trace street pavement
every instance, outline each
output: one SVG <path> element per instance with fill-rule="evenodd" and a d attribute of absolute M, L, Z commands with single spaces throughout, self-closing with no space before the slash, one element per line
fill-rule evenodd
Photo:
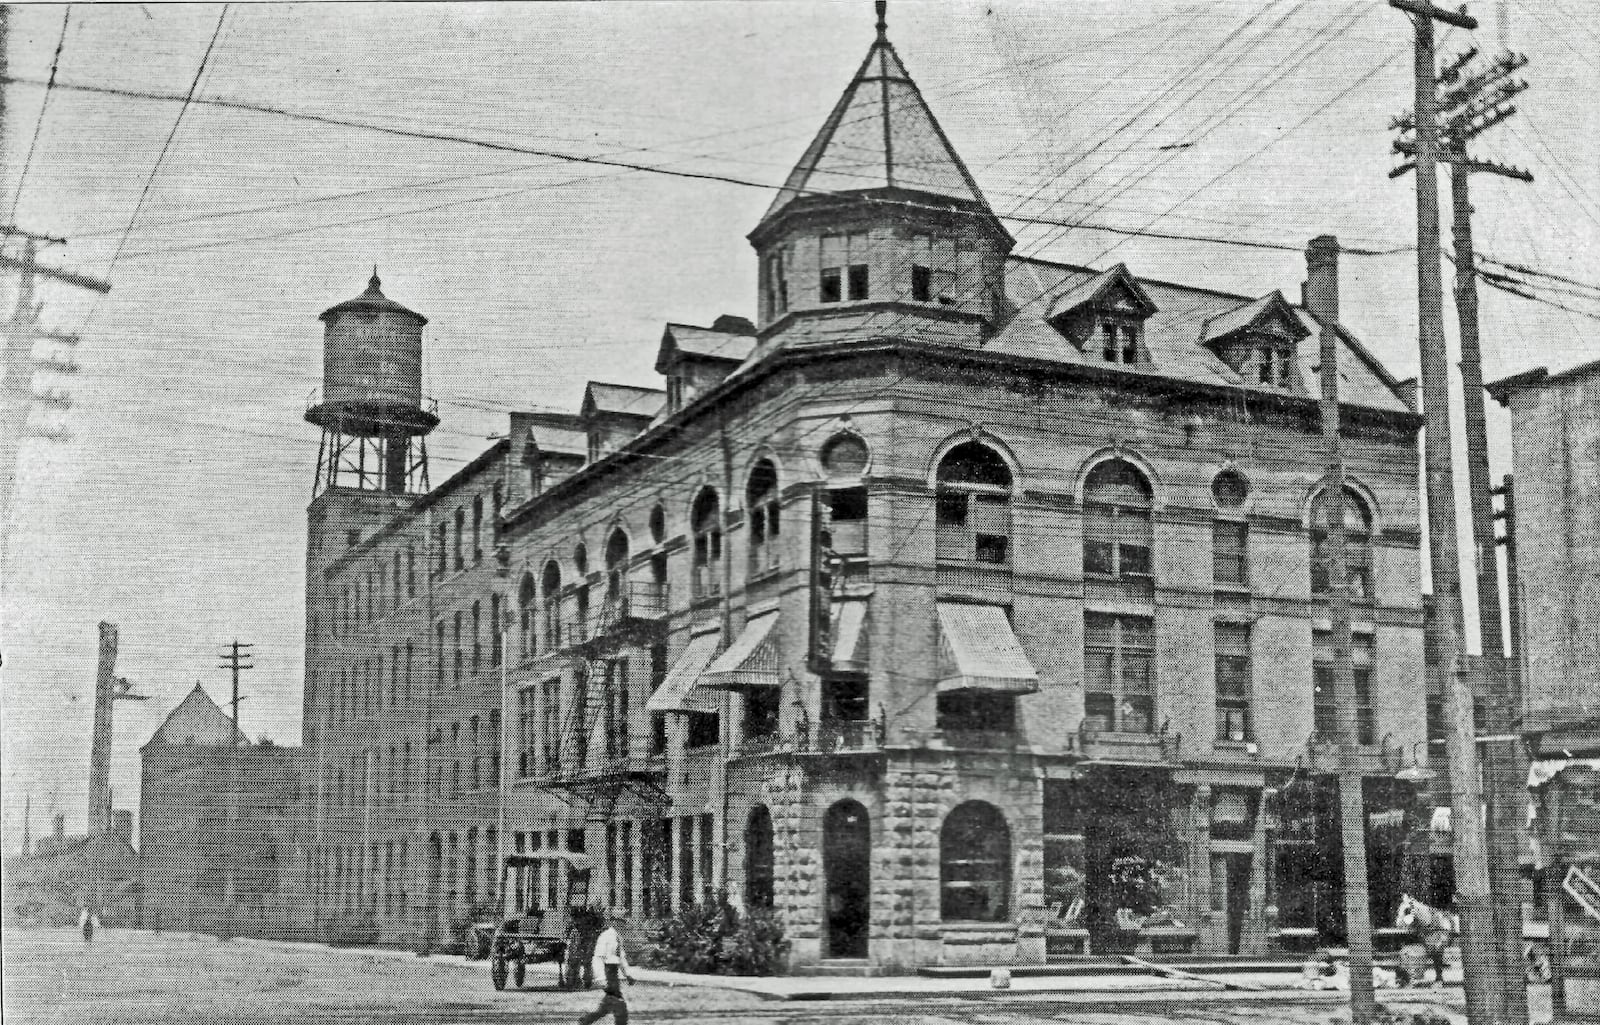
<path fill-rule="evenodd" d="M 6 929 L 4 936 L 4 1018 L 21 1025 L 43 1022 L 77 1025 L 251 1022 L 302 1025 L 309 1022 L 494 1023 L 571 1022 L 598 1003 L 598 991 L 571 994 L 553 989 L 553 973 L 534 969 L 524 990 L 492 991 L 484 963 L 382 950 L 354 950 L 107 928 L 86 945 L 73 929 Z M 1071 1022 L 1075 1025 L 1161 1025 L 1189 1021 L 1209 1025 L 1336 1025 L 1349 1022 L 1346 993 L 1287 990 L 1291 975 L 1240 977 L 1274 989 L 1245 992 L 1142 976 L 1044 977 L 1016 978 L 1010 991 L 991 991 L 986 980 L 801 978 L 776 980 L 708 980 L 641 969 L 628 994 L 635 1022 L 673 1022 L 883 1025 L 1011 1025 L 1022 1022 Z M 1460 989 L 1379 991 L 1380 1000 L 1397 1013 L 1432 1012 L 1462 1025 Z M 1539 987 L 1532 1002 L 1533 1021 L 1549 1021 L 1548 987 Z"/>

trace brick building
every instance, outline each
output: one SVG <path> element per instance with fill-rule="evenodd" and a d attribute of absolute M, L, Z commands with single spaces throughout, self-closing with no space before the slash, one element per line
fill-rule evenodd
<path fill-rule="evenodd" d="M 666 326 L 657 349 L 662 391 L 591 382 L 575 415 L 512 414 L 508 435 L 438 487 L 427 485 L 422 447 L 436 419 L 420 399 L 421 317 L 371 288 L 325 313 L 326 395 L 306 416 L 325 431 L 317 494 L 309 509 L 305 740 L 314 789 L 309 888 L 324 931 L 370 915 L 385 942 L 431 944 L 483 910 L 498 849 L 582 848 L 598 861 L 590 898 L 646 922 L 715 890 L 783 912 L 797 969 L 840 958 L 894 971 L 921 964 L 1040 962 L 1048 951 L 1153 945 L 1244 952 L 1340 933 L 1338 833 L 1318 774 L 1333 718 L 1320 497 L 1325 465 L 1315 402 L 1319 319 L 1275 290 L 1252 296 L 1021 257 L 881 31 L 860 69 L 749 238 L 761 271 L 755 318 Z M 1337 243 L 1320 238 L 1308 249 L 1308 296 L 1341 345 L 1359 736 L 1368 773 L 1375 908 L 1392 917 L 1396 754 L 1425 740 L 1415 416 L 1394 380 L 1337 321 Z M 559 906 L 561 879 L 544 877 L 525 899 Z"/>
<path fill-rule="evenodd" d="M 141 749 L 139 868 L 144 891 L 143 924 L 149 928 L 252 935 L 279 935 L 297 915 L 296 886 L 304 872 L 296 867 L 296 825 L 300 818 L 298 748 L 250 743 L 197 683 Z"/>
<path fill-rule="evenodd" d="M 1599 360 L 1557 372 L 1536 368 L 1488 386 L 1490 393 L 1511 411 L 1514 478 L 1513 500 L 1513 622 L 1520 656 L 1522 721 L 1531 760 L 1529 781 L 1537 811 L 1535 851 L 1539 901 L 1549 929 L 1552 970 L 1552 1005 L 1557 1021 L 1591 1020 L 1600 1013 L 1600 628 L 1600 534 L 1600 364 Z"/>

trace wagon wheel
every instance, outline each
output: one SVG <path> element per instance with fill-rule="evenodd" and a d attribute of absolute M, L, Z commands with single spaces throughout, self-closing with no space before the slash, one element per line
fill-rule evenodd
<path fill-rule="evenodd" d="M 512 967 L 512 979 L 516 987 L 520 988 L 524 986 L 526 974 L 526 961 L 519 957 Z"/>
<path fill-rule="evenodd" d="M 508 973 L 508 967 L 506 959 L 498 953 L 492 956 L 490 968 L 491 981 L 495 990 L 499 991 L 505 989 Z M 520 963 L 518 984 L 521 985 L 520 974 Z"/>

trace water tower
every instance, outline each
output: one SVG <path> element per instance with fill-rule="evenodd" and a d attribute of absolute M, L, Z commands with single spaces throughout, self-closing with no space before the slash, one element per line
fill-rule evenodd
<path fill-rule="evenodd" d="M 394 494 L 425 492 L 429 489 L 425 437 L 440 422 L 436 413 L 425 407 L 421 389 L 422 329 L 428 319 L 384 296 L 376 268 L 365 292 L 328 309 L 319 316 L 325 325 L 323 385 L 304 417 L 323 430 L 313 495 L 337 488 Z"/>

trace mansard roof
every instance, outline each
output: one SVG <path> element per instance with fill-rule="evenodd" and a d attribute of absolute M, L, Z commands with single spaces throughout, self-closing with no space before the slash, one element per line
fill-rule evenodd
<path fill-rule="evenodd" d="M 880 18 L 877 36 L 865 59 L 760 221 L 765 226 L 799 198 L 818 194 L 871 195 L 890 201 L 915 202 L 915 198 L 901 193 L 920 193 L 984 215 L 1000 233 L 1004 232 L 976 182 L 937 121 L 891 43 Z"/>
<path fill-rule="evenodd" d="M 1271 295 L 1262 299 L 1149 279 L 1134 281 L 1156 310 L 1143 322 L 1142 343 L 1149 359 L 1137 364 L 1115 364 L 1117 372 L 1242 388 L 1278 391 L 1242 377 L 1204 343 L 1208 326 L 1230 323 L 1260 303 L 1262 311 L 1271 307 Z M 1082 304 L 1084 297 L 1107 285 L 1119 267 L 1106 271 L 1027 258 L 1007 258 L 1006 295 L 1016 314 L 983 348 L 989 351 L 1065 363 L 1107 366 L 1094 350 L 1085 351 L 1067 341 L 1052 321 L 1061 314 L 1063 301 Z M 1340 365 L 1343 402 L 1391 412 L 1410 412 L 1392 376 L 1347 329 L 1336 330 L 1342 346 Z M 1321 361 L 1311 314 L 1284 301 L 1284 307 L 1304 329 L 1295 356 L 1307 392 L 1316 394 L 1320 384 L 1313 368 Z"/>

